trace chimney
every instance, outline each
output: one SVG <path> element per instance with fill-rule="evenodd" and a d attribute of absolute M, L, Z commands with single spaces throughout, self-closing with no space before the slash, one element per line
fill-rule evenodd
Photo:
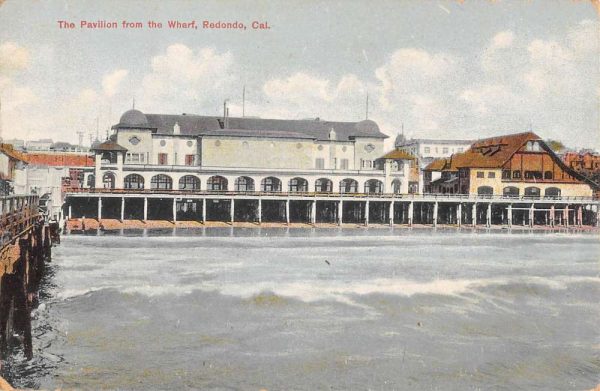
<path fill-rule="evenodd" d="M 180 125 L 176 122 L 173 127 L 173 134 L 175 135 L 179 135 L 180 133 Z"/>

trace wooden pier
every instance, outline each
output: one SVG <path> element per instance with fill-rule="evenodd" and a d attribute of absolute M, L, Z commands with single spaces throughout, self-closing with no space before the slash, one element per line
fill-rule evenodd
<path fill-rule="evenodd" d="M 212 191 L 87 189 L 67 194 L 65 205 L 65 214 L 69 219 L 86 217 L 95 219 L 142 220 L 196 221 L 255 222 L 305 223 L 309 224 L 324 223 L 343 225 L 343 223 L 405 225 L 421 224 L 435 226 L 439 224 L 481 226 L 504 225 L 564 227 L 598 226 L 600 222 L 600 200 L 586 197 L 522 197 L 445 194 L 329 193 L 287 192 L 246 192 Z"/>
<path fill-rule="evenodd" d="M 24 354 L 27 359 L 31 359 L 33 355 L 33 349 L 31 331 L 31 311 L 37 304 L 37 294 L 40 282 L 43 275 L 45 262 L 50 260 L 51 254 L 52 237 L 58 238 L 58 223 L 51 226 L 45 224 L 43 217 L 39 211 L 39 198 L 35 195 L 24 195 L 22 196 L 10 196 L 0 198 L 0 351 L 2 361 L 11 347 L 19 346 L 21 340 Z"/>

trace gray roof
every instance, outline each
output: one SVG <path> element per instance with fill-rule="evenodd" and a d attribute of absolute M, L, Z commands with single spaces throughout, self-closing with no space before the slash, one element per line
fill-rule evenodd
<path fill-rule="evenodd" d="M 315 139 L 315 137 L 303 133 L 282 131 L 262 130 L 228 129 L 214 130 L 206 132 L 199 134 L 205 136 L 222 136 L 245 137 L 254 137 L 277 138 L 307 139 Z"/>
<path fill-rule="evenodd" d="M 276 137 L 275 134 L 279 133 L 285 137 L 297 137 L 302 134 L 302 138 L 311 138 L 319 140 L 328 140 L 331 128 L 336 132 L 336 139 L 340 141 L 347 141 L 356 137 L 383 138 L 389 137 L 380 131 L 378 126 L 374 121 L 368 120 L 357 122 L 335 122 L 316 119 L 293 120 L 229 117 L 227 130 L 256 132 L 256 136 Z M 180 135 L 199 135 L 206 134 L 211 131 L 224 130 L 223 117 L 184 114 L 180 115 L 152 114 L 144 114 L 136 110 L 134 115 L 131 110 L 122 115 L 120 123 L 112 128 L 139 128 L 150 129 L 160 134 L 173 134 L 173 127 L 177 122 L 180 127 Z M 142 123 L 143 119 L 139 114 L 143 115 L 148 123 Z M 141 123 L 137 127 L 134 122 Z"/>

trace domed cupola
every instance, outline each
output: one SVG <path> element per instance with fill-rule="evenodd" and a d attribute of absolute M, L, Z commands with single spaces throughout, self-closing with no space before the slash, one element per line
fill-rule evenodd
<path fill-rule="evenodd" d="M 120 118 L 119 127 L 132 127 L 130 128 L 139 127 L 148 127 L 149 125 L 147 118 L 144 113 L 136 109 L 132 109 L 125 112 Z"/>

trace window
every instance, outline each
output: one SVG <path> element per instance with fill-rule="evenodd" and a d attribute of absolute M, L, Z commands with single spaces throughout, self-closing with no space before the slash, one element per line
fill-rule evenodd
<path fill-rule="evenodd" d="M 485 176 L 484 177 L 484 172 L 482 171 L 478 171 L 476 174 L 477 178 L 484 178 Z"/>
<path fill-rule="evenodd" d="M 341 159 L 340 162 L 340 169 L 344 170 L 348 170 L 349 166 L 349 160 L 347 159 Z"/>
<path fill-rule="evenodd" d="M 553 172 L 551 171 L 546 171 L 544 174 L 544 179 L 550 180 L 553 179 Z"/>
<path fill-rule="evenodd" d="M 129 174 L 131 175 L 127 175 L 124 179 L 124 188 L 127 189 L 143 189 L 144 187 L 144 178 L 141 176 L 137 174 Z"/>
<path fill-rule="evenodd" d="M 509 170 L 503 170 L 502 173 L 502 179 L 510 179 L 511 177 L 511 171 Z"/>
<path fill-rule="evenodd" d="M 448 151 L 448 147 L 444 147 L 442 150 L 443 155 L 444 154 L 448 154 L 449 150 Z"/>
<path fill-rule="evenodd" d="M 367 193 L 382 193 L 383 189 L 383 183 L 380 181 L 375 179 L 371 179 L 371 180 L 366 181 L 364 187 L 364 192 Z"/>
<path fill-rule="evenodd" d="M 252 178 L 241 176 L 243 177 L 238 177 L 235 181 L 234 185 L 235 187 L 235 191 L 254 191 L 254 182 Z"/>
<path fill-rule="evenodd" d="M 200 179 L 194 176 L 190 175 L 186 175 L 186 176 L 181 177 L 179 181 L 179 189 L 182 190 L 200 190 Z"/>
<path fill-rule="evenodd" d="M 228 187 L 228 182 L 226 178 L 219 176 L 211 176 L 207 181 L 207 190 L 212 191 L 226 191 Z"/>
<path fill-rule="evenodd" d="M 281 190 L 281 182 L 278 178 L 272 177 L 266 177 L 268 178 L 264 178 L 261 182 L 261 191 L 270 192 L 280 192 Z"/>
<path fill-rule="evenodd" d="M 358 183 L 356 180 L 350 179 L 345 179 L 341 181 L 340 182 L 340 193 L 357 193 L 358 191 Z"/>
<path fill-rule="evenodd" d="M 329 181 L 331 180 L 324 178 L 320 178 L 322 179 L 318 179 L 315 183 L 315 192 L 320 193 L 327 193 L 332 191 L 332 181 Z"/>
<path fill-rule="evenodd" d="M 324 158 L 316 158 L 315 164 L 315 168 L 318 169 L 324 169 Z"/>
<path fill-rule="evenodd" d="M 372 162 L 373 161 L 364 159 L 363 161 L 362 159 L 362 168 L 372 168 Z"/>
<path fill-rule="evenodd" d="M 168 163 L 168 154 L 164 153 L 159 153 L 158 156 L 158 164 L 161 165 L 167 165 Z"/>
<path fill-rule="evenodd" d="M 424 147 L 424 153 L 430 153 L 430 147 Z"/>
<path fill-rule="evenodd" d="M 520 179 L 521 177 L 521 171 L 513 171 L 513 179 Z"/>
<path fill-rule="evenodd" d="M 189 155 L 185 155 L 185 165 L 188 166 L 194 166 L 195 164 L 195 155 L 191 154 L 187 154 Z"/>
<path fill-rule="evenodd" d="M 301 178 L 294 178 L 290 180 L 289 185 L 289 192 L 304 192 L 308 191 L 308 183 L 305 179 Z"/>
<path fill-rule="evenodd" d="M 542 179 L 542 172 L 540 171 L 525 171 L 524 177 L 526 178 L 524 179 Z"/>
<path fill-rule="evenodd" d="M 495 172 L 488 172 L 488 178 L 495 178 Z"/>
<path fill-rule="evenodd" d="M 172 180 L 169 176 L 161 174 L 157 175 L 156 175 L 151 178 L 151 188 L 154 189 L 172 189 Z"/>

